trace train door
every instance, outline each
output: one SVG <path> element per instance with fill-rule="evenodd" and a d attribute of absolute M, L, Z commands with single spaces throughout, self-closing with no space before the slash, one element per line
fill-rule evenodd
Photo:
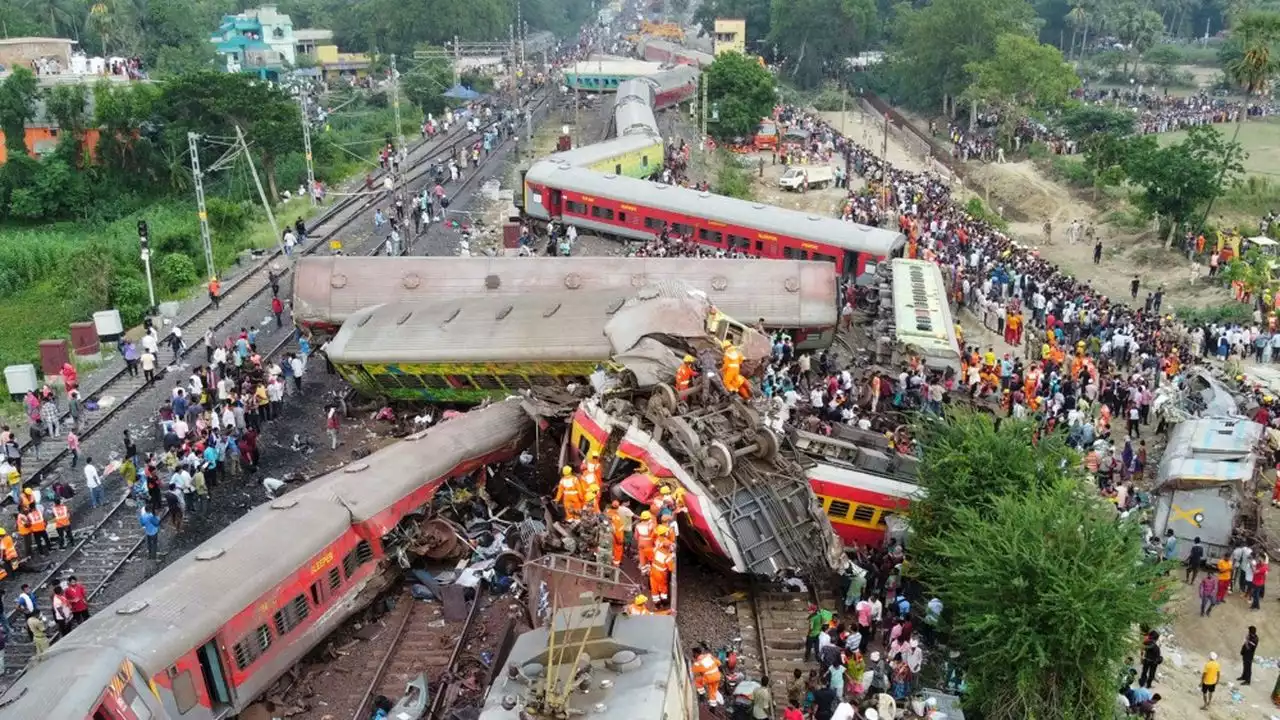
<path fill-rule="evenodd" d="M 230 689 L 221 657 L 218 651 L 216 637 L 199 649 L 197 653 L 206 691 L 210 699 L 216 714 L 219 708 L 230 705 L 232 701 Z"/>
<path fill-rule="evenodd" d="M 856 278 L 860 274 L 858 265 L 859 261 L 858 253 L 847 249 L 843 254 L 843 259 L 841 265 L 842 274 L 846 275 L 850 275 Z"/>
<path fill-rule="evenodd" d="M 548 214 L 549 217 L 559 217 L 562 213 L 561 207 L 562 205 L 562 194 L 560 190 L 552 188 L 554 189 L 550 189 L 550 204 Z"/>

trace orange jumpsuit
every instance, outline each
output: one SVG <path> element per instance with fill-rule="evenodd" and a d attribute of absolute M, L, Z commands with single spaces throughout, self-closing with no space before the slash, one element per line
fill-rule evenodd
<path fill-rule="evenodd" d="M 594 489 L 598 497 L 600 490 L 601 479 L 602 475 L 601 468 L 599 461 L 594 461 L 589 459 L 584 461 L 581 467 L 580 483 L 584 496 L 589 490 Z"/>
<path fill-rule="evenodd" d="M 708 704 L 713 707 L 722 704 L 723 698 L 720 692 L 721 679 L 720 662 L 716 656 L 710 653 L 705 653 L 695 660 L 693 667 L 695 686 L 699 695 L 706 695 L 708 699 Z"/>
<path fill-rule="evenodd" d="M 571 475 L 561 477 L 554 499 L 562 504 L 567 520 L 577 520 L 584 504 L 584 498 L 577 478 Z"/>
<path fill-rule="evenodd" d="M 623 554 L 625 541 L 625 522 L 616 509 L 610 508 L 607 512 L 607 516 L 610 522 L 612 529 L 612 562 L 615 566 L 619 566 L 623 558 Z"/>
<path fill-rule="evenodd" d="M 658 546 L 653 553 L 653 560 L 649 570 L 650 594 L 656 604 L 669 600 L 669 575 L 674 564 L 674 556 L 666 547 Z"/>
<path fill-rule="evenodd" d="M 731 392 L 735 392 L 744 398 L 750 398 L 750 391 L 745 379 L 741 374 L 741 368 L 743 357 L 740 350 L 732 345 L 724 350 L 724 356 L 722 366 L 722 375 L 725 387 Z"/>
<path fill-rule="evenodd" d="M 692 381 L 695 375 L 695 371 L 690 363 L 682 363 L 675 373 L 675 390 L 682 391 L 689 389 Z"/>
<path fill-rule="evenodd" d="M 636 522 L 634 527 L 635 543 L 637 550 L 639 567 L 643 571 L 648 571 L 653 561 L 654 555 L 654 532 L 656 525 L 654 520 Z"/>

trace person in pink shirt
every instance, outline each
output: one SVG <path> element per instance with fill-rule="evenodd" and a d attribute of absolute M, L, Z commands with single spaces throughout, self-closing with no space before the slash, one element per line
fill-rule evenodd
<path fill-rule="evenodd" d="M 71 466 L 73 469 L 77 466 L 80 447 L 80 440 L 74 431 L 69 431 L 66 440 L 67 448 L 71 457 Z"/>

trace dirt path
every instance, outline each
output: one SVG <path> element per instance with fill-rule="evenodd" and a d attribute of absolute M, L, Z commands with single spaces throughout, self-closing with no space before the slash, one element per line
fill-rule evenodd
<path fill-rule="evenodd" d="M 1226 291 L 1204 285 L 1203 280 L 1191 285 L 1191 264 L 1183 255 L 1160 248 L 1152 231 L 1137 232 L 1127 231 L 1105 222 L 1105 215 L 1063 185 L 1045 177 L 1032 161 L 992 164 L 970 163 L 969 190 L 984 198 L 989 194 L 991 207 L 1018 219 L 1010 224 L 1010 231 L 1020 242 L 1035 248 L 1044 256 L 1072 275 L 1086 280 L 1109 297 L 1131 302 L 1129 295 L 1130 282 L 1136 273 L 1141 281 L 1138 302 L 1143 302 L 1146 293 L 1164 287 L 1166 309 L 1189 306 L 1198 307 L 1229 301 Z M 1082 241 L 1073 245 L 1067 238 L 1067 230 L 1074 219 L 1094 223 L 1104 247 L 1101 264 L 1093 264 L 1093 246 Z M 1046 219 L 1052 222 L 1053 244 L 1044 244 L 1043 225 Z"/>

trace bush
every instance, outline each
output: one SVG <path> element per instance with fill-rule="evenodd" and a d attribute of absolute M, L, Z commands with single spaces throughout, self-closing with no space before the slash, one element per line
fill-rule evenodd
<path fill-rule="evenodd" d="M 1095 173 L 1080 160 L 1073 156 L 1052 156 L 1049 166 L 1051 176 L 1070 185 L 1078 187 L 1093 187 L 1095 179 Z"/>
<path fill-rule="evenodd" d="M 988 209 L 980 198 L 974 197 L 969 199 L 965 206 L 966 213 L 975 218 L 1001 230 L 1008 230 L 1008 221 L 996 213 Z"/>
<path fill-rule="evenodd" d="M 750 174 L 735 164 L 734 164 L 732 156 L 720 158 L 722 164 L 720 169 L 717 173 L 713 189 L 718 194 L 736 198 L 748 200 L 752 199 L 752 191 Z"/>
<path fill-rule="evenodd" d="M 179 292 L 198 283 L 200 278 L 195 265 L 189 256 L 181 254 L 172 253 L 163 255 L 156 267 L 158 279 L 166 292 Z"/>
<path fill-rule="evenodd" d="M 133 326 L 141 323 L 149 308 L 149 294 L 144 280 L 136 277 L 124 277 L 117 281 L 112 292 L 112 302 L 120 312 L 123 325 L 127 327 Z"/>
<path fill-rule="evenodd" d="M 1213 323 L 1226 324 L 1238 323 L 1247 325 L 1252 322 L 1252 311 L 1250 306 L 1242 303 L 1231 302 L 1221 305 L 1217 305 L 1200 308 L 1179 308 L 1174 312 L 1177 317 L 1190 325 L 1204 325 Z"/>

